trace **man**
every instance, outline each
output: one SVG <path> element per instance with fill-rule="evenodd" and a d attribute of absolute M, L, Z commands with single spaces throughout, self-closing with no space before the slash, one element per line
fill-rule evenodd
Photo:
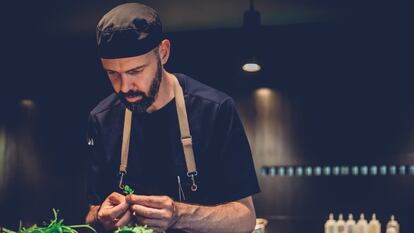
<path fill-rule="evenodd" d="M 185 75 L 169 73 L 164 68 L 170 54 L 170 41 L 163 37 L 161 22 L 156 11 L 149 7 L 138 3 L 127 3 L 116 7 L 103 16 L 97 27 L 98 52 L 115 92 L 101 102 L 91 111 L 89 121 L 88 141 L 91 151 L 91 164 L 88 191 L 90 208 L 86 218 L 86 222 L 110 231 L 123 226 L 136 224 L 145 225 L 159 232 L 252 232 L 255 225 L 255 212 L 251 195 L 260 192 L 248 142 L 232 99 L 225 94 L 198 82 Z M 135 188 L 135 194 L 123 195 L 121 190 L 126 184 Z"/>

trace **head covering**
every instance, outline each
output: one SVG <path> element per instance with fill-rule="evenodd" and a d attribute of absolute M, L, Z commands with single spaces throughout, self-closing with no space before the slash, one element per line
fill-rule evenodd
<path fill-rule="evenodd" d="M 138 56 L 147 53 L 159 45 L 163 38 L 162 25 L 158 13 L 150 7 L 139 3 L 125 3 L 117 6 L 104 15 L 98 23 L 96 31 L 98 50 L 98 55 L 102 58 L 118 58 Z"/>

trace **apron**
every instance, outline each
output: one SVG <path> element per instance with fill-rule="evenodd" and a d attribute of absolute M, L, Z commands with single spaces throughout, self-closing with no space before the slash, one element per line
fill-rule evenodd
<path fill-rule="evenodd" d="M 177 115 L 179 123 L 180 134 L 184 155 L 187 171 L 187 176 L 192 180 L 191 191 L 196 192 L 198 188 L 195 179 L 198 173 L 196 167 L 193 149 L 192 138 L 190 133 L 183 91 L 176 77 L 173 75 L 173 79 L 174 99 L 175 97 Z M 123 133 L 122 141 L 121 154 L 121 160 L 119 170 L 120 179 L 119 180 L 119 188 L 122 189 L 124 188 L 123 179 L 127 172 L 128 159 L 130 139 L 131 131 L 131 127 L 132 111 L 126 108 L 125 113 Z M 180 201 L 184 201 L 186 199 L 184 193 L 181 182 L 180 176 L 177 176 L 179 199 Z"/>

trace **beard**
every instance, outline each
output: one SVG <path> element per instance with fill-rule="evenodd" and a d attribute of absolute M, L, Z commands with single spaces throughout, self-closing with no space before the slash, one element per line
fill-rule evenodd
<path fill-rule="evenodd" d="M 156 74 L 151 84 L 150 89 L 147 96 L 144 92 L 140 91 L 135 91 L 131 90 L 126 93 L 121 91 L 118 94 L 119 97 L 121 101 L 130 111 L 139 113 L 146 112 L 146 111 L 153 103 L 159 91 L 161 80 L 162 82 L 162 71 L 161 62 L 159 58 L 158 58 Z M 125 97 L 142 97 L 142 99 L 135 102 L 128 102 Z"/>

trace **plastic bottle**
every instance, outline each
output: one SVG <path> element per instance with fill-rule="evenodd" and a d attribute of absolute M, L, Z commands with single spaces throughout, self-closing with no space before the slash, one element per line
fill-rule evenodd
<path fill-rule="evenodd" d="M 356 233 L 368 233 L 368 224 L 364 217 L 364 214 L 361 214 L 359 219 L 356 225 Z"/>
<path fill-rule="evenodd" d="M 351 214 L 348 215 L 348 220 L 346 222 L 345 227 L 346 233 L 356 233 L 356 223 L 354 219 L 353 220 L 353 215 Z"/>
<path fill-rule="evenodd" d="M 338 233 L 346 233 L 345 228 L 345 221 L 343 219 L 343 215 L 341 214 L 339 214 L 339 217 L 337 223 Z"/>
<path fill-rule="evenodd" d="M 325 226 L 325 233 L 338 233 L 337 224 L 332 213 L 329 214 L 329 219 L 326 221 Z"/>
<path fill-rule="evenodd" d="M 372 216 L 372 218 L 368 225 L 368 233 L 381 233 L 381 227 L 380 222 L 376 219 L 376 215 L 375 212 Z"/>
<path fill-rule="evenodd" d="M 392 215 L 390 220 L 387 224 L 386 229 L 386 233 L 399 233 L 400 231 L 399 227 L 399 223 L 395 220 L 394 215 Z"/>

